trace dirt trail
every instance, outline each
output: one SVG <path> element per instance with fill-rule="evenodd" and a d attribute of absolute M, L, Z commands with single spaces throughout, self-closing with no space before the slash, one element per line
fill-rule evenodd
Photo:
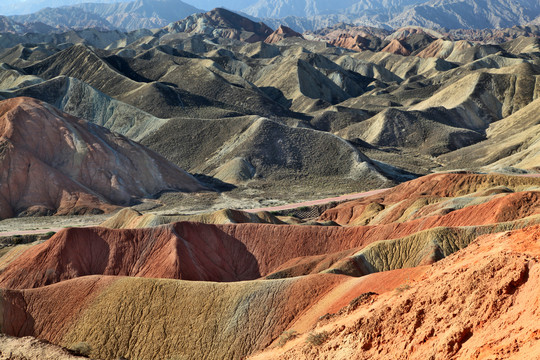
<path fill-rule="evenodd" d="M 64 228 L 50 228 L 48 229 L 27 230 L 22 231 L 18 231 L 0 232 L 0 237 L 5 237 L 17 235 L 28 235 L 41 234 L 45 234 L 49 232 L 57 232 L 63 229 Z"/>
<path fill-rule="evenodd" d="M 304 206 L 310 206 L 324 204 L 335 201 L 342 201 L 353 200 L 361 198 L 378 194 L 388 190 L 388 187 L 383 189 L 378 189 L 366 192 L 345 195 L 337 197 L 329 198 L 298 203 L 289 204 L 280 206 L 252 209 L 246 209 L 242 211 L 253 213 L 263 211 L 278 211 L 292 209 Z"/>

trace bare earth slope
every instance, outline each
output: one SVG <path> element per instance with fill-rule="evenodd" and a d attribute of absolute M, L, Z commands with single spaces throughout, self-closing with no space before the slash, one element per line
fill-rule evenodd
<path fill-rule="evenodd" d="M 497 175 L 452 173 L 431 175 L 364 198 L 345 203 L 322 214 L 347 226 L 300 226 L 265 224 L 234 224 L 218 225 L 184 222 L 143 229 L 72 228 L 63 230 L 44 243 L 8 251 L 0 278 L 1 330 L 8 335 L 37 337 L 65 347 L 86 341 L 92 357 L 110 359 L 121 357 L 147 359 L 185 356 L 189 358 L 236 359 L 267 349 L 259 356 L 294 358 L 316 358 L 322 356 L 349 358 L 363 345 L 363 354 L 370 356 L 380 350 L 393 357 L 387 342 L 418 344 L 413 348 L 403 344 L 404 350 L 419 358 L 435 348 L 442 359 L 465 350 L 477 333 L 492 331 L 478 325 L 503 326 L 498 317 L 511 324 L 517 312 L 531 311 L 524 320 L 516 320 L 516 340 L 528 347 L 534 333 L 529 332 L 535 318 L 534 306 L 520 305 L 535 297 L 521 295 L 522 285 L 535 280 L 535 259 L 540 253 L 536 245 L 540 220 L 539 178 Z M 305 345 L 306 335 L 327 330 L 329 334 L 320 346 Z M 400 336 L 403 324 L 420 330 L 407 340 Z M 294 329 L 300 337 L 284 345 L 279 339 Z M 476 347 L 487 354 L 496 354 L 498 349 Z M 509 229 L 522 229 L 507 236 L 499 234 Z M 356 339 L 336 347 L 344 337 Z"/>
<path fill-rule="evenodd" d="M 114 204 L 125 205 L 139 198 L 151 196 L 161 191 L 171 189 L 186 191 L 205 190 L 196 180 L 158 155 L 127 139 L 111 133 L 105 129 L 63 113 L 49 105 L 30 98 L 17 98 L 0 102 L 0 114 L 2 153 L 1 159 L 3 172 L 0 191 L 1 199 L 2 218 L 25 214 L 43 214 L 54 213 L 61 214 L 109 211 L 114 208 Z"/>
<path fill-rule="evenodd" d="M 305 334 L 283 348 L 270 349 L 252 359 L 304 359 L 319 358 L 348 359 L 356 357 L 367 359 L 392 358 L 431 359 L 486 359 L 490 358 L 509 359 L 536 358 L 540 353 L 540 344 L 537 324 L 540 320 L 539 307 L 540 255 L 540 226 L 481 237 L 467 248 L 432 266 L 420 281 L 410 283 L 399 291 L 378 296 L 375 300 L 364 304 L 351 313 L 330 317 L 330 321 L 321 323 L 312 333 L 327 333 L 319 347 L 308 343 Z"/>
<path fill-rule="evenodd" d="M 65 347 L 86 346 L 92 359 L 236 359 L 259 355 L 268 358 L 521 358 L 538 355 L 538 228 L 540 224 L 539 129 L 540 65 L 538 27 L 438 32 L 413 26 L 393 32 L 344 24 L 302 36 L 284 27 L 273 33 L 267 26 L 221 8 L 181 20 L 160 29 L 130 32 L 85 30 L 54 34 L 0 34 L 0 100 L 0 141 L 0 220 L 2 230 L 46 228 L 58 232 L 53 236 L 21 236 L 16 231 L 0 241 L 0 331 L 11 336 L 30 336 Z M 482 2 L 430 1 L 446 14 L 467 8 L 483 14 Z M 18 216 L 108 213 L 120 206 L 127 207 L 113 215 L 24 218 Z M 336 195 L 374 190 L 347 203 Z M 123 9 L 150 3 L 141 1 L 116 5 Z M 355 11 L 375 3 L 351 3 Z M 326 204 L 302 201 L 331 197 Z M 105 227 L 63 228 L 100 223 Z M 208 192 L 202 181 L 223 192 Z M 138 20 L 127 17 L 116 20 L 131 24 Z"/>

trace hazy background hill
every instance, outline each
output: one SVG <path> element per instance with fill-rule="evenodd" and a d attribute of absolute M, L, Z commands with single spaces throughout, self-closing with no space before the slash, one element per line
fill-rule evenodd
<path fill-rule="evenodd" d="M 341 22 L 357 25 L 394 29 L 406 26 L 420 26 L 438 29 L 467 29 L 502 28 L 528 24 L 536 24 L 540 15 L 540 3 L 535 0 L 399 0 L 386 0 L 378 2 L 369 0 L 346 0 L 338 2 L 327 0 L 243 0 L 228 2 L 221 0 L 198 1 L 194 0 L 141 0 L 116 2 L 112 0 L 87 1 L 81 0 L 58 0 L 51 2 L 32 0 L 21 2 L 9 0 L 0 4 L 0 15 L 15 15 L 10 19 L 22 25 L 3 25 L 7 32 L 39 31 L 34 23 L 44 24 L 56 29 L 71 29 L 90 28 L 132 30 L 143 28 L 157 28 L 216 7 L 223 7 L 248 16 L 253 20 L 262 21 L 274 29 L 284 25 L 301 32 L 329 27 Z M 14 31 L 14 27 L 22 30 Z"/>
<path fill-rule="evenodd" d="M 283 0 L 259 0 L 253 5 L 246 8 L 245 12 L 250 15 L 260 17 L 268 17 L 279 18 L 289 16 L 311 17 L 310 16 L 335 14 L 358 15 L 368 13 L 393 13 L 401 11 L 407 6 L 422 3 L 422 0 L 389 0 L 377 1 L 363 0 L 359 1 L 355 0 L 344 0 L 339 2 L 328 0 L 295 0 L 291 1 Z"/>
<path fill-rule="evenodd" d="M 151 29 L 165 26 L 170 23 L 203 11 L 179 0 L 137 0 L 132 2 L 106 3 L 86 3 L 56 8 L 46 8 L 32 14 L 12 16 L 11 19 L 22 24 L 37 23 L 42 23 L 55 28 L 61 29 L 66 28 L 75 29 L 92 27 L 102 29 L 120 29 L 129 31 L 144 28 Z"/>
<path fill-rule="evenodd" d="M 8 0 L 0 4 L 0 15 L 14 15 L 11 20 L 24 25 L 42 23 L 57 29 L 94 27 L 104 29 L 116 28 L 129 31 L 142 28 L 158 28 L 191 15 L 218 7 L 222 7 L 248 15 L 252 20 L 262 21 L 273 28 L 285 25 L 299 32 L 324 28 L 343 22 L 350 24 L 394 29 L 406 26 L 420 26 L 439 29 L 467 29 L 500 28 L 529 24 L 537 24 L 540 13 L 540 3 L 535 0 L 402 0 L 373 1 L 369 0 L 346 0 L 338 2 L 327 0 L 242 0 L 227 2 L 220 0 L 207 0 L 203 1 L 189 0 L 146 0 L 126 1 L 100 0 L 88 2 L 81 0 L 59 0 L 53 1 L 29 0 L 22 2 Z"/>
<path fill-rule="evenodd" d="M 5 0 L 0 3 L 0 14 L 5 15 L 12 15 L 27 14 L 38 11 L 44 8 L 49 7 L 58 7 L 63 6 L 72 5 L 84 2 L 80 0 L 26 0 L 22 1 L 18 0 Z M 98 3 L 110 3 L 117 2 L 114 0 L 94 0 L 91 2 Z"/>

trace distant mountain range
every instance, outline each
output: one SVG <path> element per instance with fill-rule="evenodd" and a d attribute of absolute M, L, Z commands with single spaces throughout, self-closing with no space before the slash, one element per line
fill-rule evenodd
<path fill-rule="evenodd" d="M 47 7 L 53 8 L 72 5 L 84 2 L 84 0 L 26 0 L 22 1 L 18 0 L 3 0 L 0 4 L 0 14 L 5 15 L 12 15 L 29 14 L 38 11 Z M 111 3 L 116 2 L 119 0 L 90 0 L 94 3 Z"/>
<path fill-rule="evenodd" d="M 31 32 L 38 33 L 47 33 L 55 29 L 42 23 L 37 23 L 35 22 L 27 25 L 19 23 L 12 19 L 8 17 L 4 16 L 0 16 L 0 33 L 11 33 L 15 34 L 20 33 L 27 33 Z"/>
<path fill-rule="evenodd" d="M 204 11 L 179 0 L 136 0 L 136 1 L 111 4 L 106 4 L 86 3 L 77 5 L 72 8 L 75 10 L 83 10 L 87 12 L 95 14 L 105 19 L 118 28 L 129 30 L 134 30 L 142 28 L 155 28 L 162 27 L 196 13 L 200 13 Z"/>
<path fill-rule="evenodd" d="M 343 0 L 339 1 L 321 0 L 260 0 L 252 6 L 247 7 L 244 11 L 250 15 L 263 18 L 280 18 L 289 16 L 310 17 L 321 15 L 333 15 L 337 14 L 360 15 L 374 14 L 378 15 L 383 14 L 391 14 L 402 11 L 407 6 L 426 2 L 422 0 L 384 0 L 380 1 L 364 0 Z"/>
<path fill-rule="evenodd" d="M 87 28 L 91 27 L 103 29 L 120 29 L 129 31 L 144 28 L 150 29 L 162 27 L 191 15 L 203 11 L 179 0 L 136 0 L 131 2 L 109 3 L 86 3 L 56 8 L 46 8 L 32 14 L 12 16 L 11 19 L 21 24 L 42 23 L 58 29 L 68 28 L 73 29 Z"/>
<path fill-rule="evenodd" d="M 96 28 L 106 30 L 111 30 L 117 28 L 104 18 L 96 14 L 70 7 L 61 7 L 59 8 L 46 8 L 32 14 L 26 15 L 11 16 L 9 19 L 22 25 L 23 32 L 31 32 L 35 27 L 33 24 L 39 23 L 50 27 L 51 31 L 58 30 L 63 31 L 71 29 Z M 107 4 L 102 4 L 106 6 Z"/>
<path fill-rule="evenodd" d="M 244 10 L 251 16 L 262 18 L 264 22 L 271 26 L 282 24 L 288 26 L 297 31 L 313 30 L 331 26 L 339 22 L 344 22 L 357 25 L 373 26 L 394 29 L 406 26 L 421 26 L 439 29 L 463 29 L 502 28 L 531 23 L 538 24 L 540 13 L 540 2 L 533 0 L 435 0 L 428 1 L 416 0 L 389 0 L 378 2 L 366 0 L 358 1 L 343 1 L 338 4 L 320 0 L 261 0 L 256 4 Z M 334 11 L 329 7 L 334 5 Z"/>
<path fill-rule="evenodd" d="M 298 32 L 302 32 L 329 27 L 341 22 L 356 25 L 371 26 L 389 29 L 395 29 L 407 26 L 419 26 L 436 29 L 462 29 L 507 28 L 517 25 L 536 24 L 540 22 L 540 3 L 536 0 L 387 0 L 380 1 L 364 0 L 345 0 L 338 2 L 326 0 L 258 0 L 241 0 L 225 4 L 228 8 L 245 15 L 257 22 L 261 21 L 274 29 L 284 25 Z M 1 29 L 5 32 L 47 31 L 48 27 L 58 30 L 89 28 L 128 30 L 159 28 L 193 15 L 221 3 L 215 0 L 198 1 L 196 7 L 180 0 L 137 0 L 129 2 L 114 2 L 110 0 L 104 0 L 78 4 L 82 0 L 58 0 L 45 3 L 50 6 L 30 14 L 10 16 L 11 23 L 7 18 L 2 20 Z M 45 6 L 44 1 L 29 0 L 19 4 L 12 1 L 4 2 L 0 7 L 0 13 L 7 14 Z M 194 4 L 194 0 L 186 0 Z M 68 4 L 73 5 L 55 7 Z"/>

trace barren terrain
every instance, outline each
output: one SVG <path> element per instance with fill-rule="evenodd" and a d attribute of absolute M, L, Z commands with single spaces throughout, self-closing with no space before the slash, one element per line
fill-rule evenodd
<path fill-rule="evenodd" d="M 284 25 L 274 30 L 263 23 L 222 8 L 163 23 L 158 13 L 148 19 L 147 0 L 113 5 L 85 5 L 77 9 L 100 12 L 111 25 L 159 24 L 159 29 L 132 31 L 86 29 L 26 32 L 6 18 L 3 23 L 10 33 L 0 33 L 0 333 L 0 359 L 68 359 L 80 354 L 98 359 L 395 359 L 517 359 L 540 354 L 539 314 L 540 148 L 540 34 L 536 25 L 500 29 L 438 31 L 418 26 L 389 30 L 343 24 L 301 34 Z M 528 16 L 488 16 L 484 8 L 475 8 L 476 14 L 489 23 L 526 22 Z M 390 21 L 426 21 L 415 5 Z M 34 14 L 35 19 L 63 16 L 73 8 Z M 446 22 L 447 8 L 432 5 Z M 465 27 L 466 17 L 453 19 Z M 497 0 L 493 9 L 507 6 Z"/>

